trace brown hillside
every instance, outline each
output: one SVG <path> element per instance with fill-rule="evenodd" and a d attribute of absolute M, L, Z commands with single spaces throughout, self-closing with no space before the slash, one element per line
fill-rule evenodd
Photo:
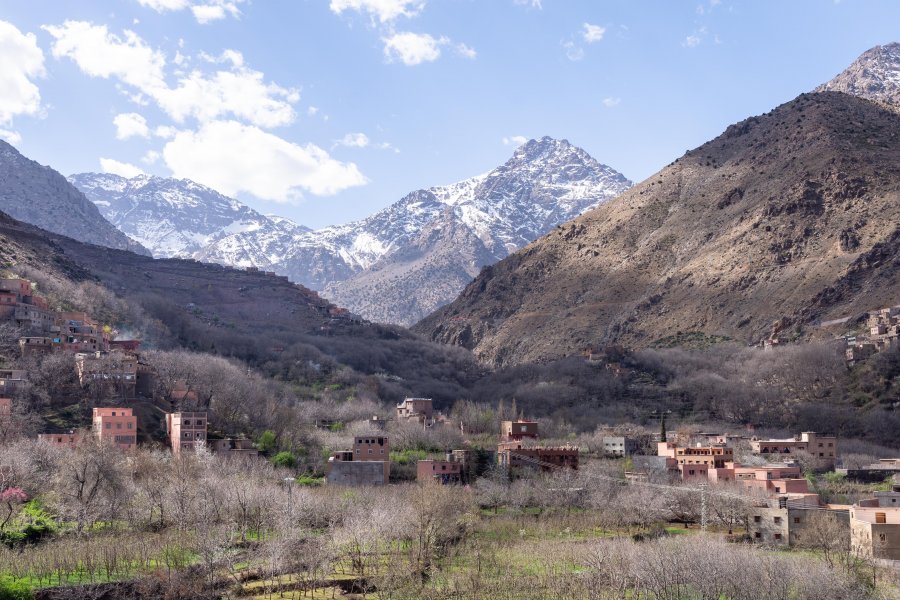
<path fill-rule="evenodd" d="M 795 333 L 808 333 L 815 321 L 860 314 L 870 308 L 900 302 L 900 116 L 868 101 L 838 92 L 802 95 L 767 114 L 730 126 L 721 136 L 688 153 L 652 177 L 612 201 L 559 228 L 491 268 L 486 268 L 454 302 L 423 320 L 414 328 L 433 339 L 472 348 L 481 360 L 498 366 L 576 354 L 586 346 L 616 342 L 637 348 L 682 331 L 727 336 L 749 344 L 767 335 L 776 320 Z"/>

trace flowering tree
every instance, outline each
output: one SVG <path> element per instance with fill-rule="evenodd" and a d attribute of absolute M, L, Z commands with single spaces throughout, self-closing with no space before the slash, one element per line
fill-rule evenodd
<path fill-rule="evenodd" d="M 28 499 L 27 495 L 21 488 L 15 487 L 10 487 L 0 493 L 0 503 L 6 507 L 6 515 L 0 523 L 0 531 L 2 531 L 10 521 L 18 506 L 25 503 Z"/>

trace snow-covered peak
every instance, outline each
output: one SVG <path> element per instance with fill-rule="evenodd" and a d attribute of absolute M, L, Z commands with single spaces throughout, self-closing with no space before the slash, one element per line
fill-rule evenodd
<path fill-rule="evenodd" d="M 865 52 L 845 70 L 830 81 L 818 87 L 815 91 L 838 91 L 900 108 L 900 43 L 894 42 L 869 49 Z"/>

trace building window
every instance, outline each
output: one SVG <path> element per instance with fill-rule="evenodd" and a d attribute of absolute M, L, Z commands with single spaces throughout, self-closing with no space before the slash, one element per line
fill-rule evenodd
<path fill-rule="evenodd" d="M 107 421 L 106 425 L 106 429 L 111 429 L 111 423 L 108 423 Z"/>
<path fill-rule="evenodd" d="M 761 517 L 757 515 L 758 516 L 754 516 L 754 522 L 759 523 L 761 522 Z"/>
<path fill-rule="evenodd" d="M 128 430 L 133 428 L 133 423 L 129 422 L 127 425 Z"/>
<path fill-rule="evenodd" d="M 780 540 L 782 539 L 782 535 L 780 533 L 777 533 L 773 535 L 775 540 Z"/>
<path fill-rule="evenodd" d="M 780 524 L 782 520 L 781 517 L 776 516 L 775 518 L 774 516 L 774 523 L 776 524 Z"/>
<path fill-rule="evenodd" d="M 760 532 L 755 532 L 754 537 L 757 539 L 761 539 L 761 537 L 762 537 Z"/>
<path fill-rule="evenodd" d="M 876 524 L 886 524 L 886 513 L 882 512 L 876 512 L 875 515 L 875 520 Z"/>
<path fill-rule="evenodd" d="M 886 542 L 886 534 L 882 533 L 880 533 L 879 536 L 879 541 L 883 543 Z"/>
<path fill-rule="evenodd" d="M 794 521 L 792 521 L 796 524 L 799 524 L 800 522 L 800 518 L 798 517 L 794 517 Z"/>

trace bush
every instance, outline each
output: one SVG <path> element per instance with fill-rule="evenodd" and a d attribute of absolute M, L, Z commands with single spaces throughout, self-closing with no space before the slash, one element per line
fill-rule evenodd
<path fill-rule="evenodd" d="M 30 587 L 24 581 L 11 579 L 12 578 L 4 577 L 0 579 L 0 600 L 32 600 L 34 596 Z"/>
<path fill-rule="evenodd" d="M 276 436 L 274 432 L 270 430 L 265 430 L 260 436 L 257 442 L 257 448 L 261 453 L 266 454 L 270 452 L 275 448 L 276 442 Z"/>
<path fill-rule="evenodd" d="M 287 451 L 283 451 L 276 454 L 272 459 L 272 463 L 276 466 L 280 467 L 293 468 L 296 464 L 296 458 L 291 452 Z"/>

